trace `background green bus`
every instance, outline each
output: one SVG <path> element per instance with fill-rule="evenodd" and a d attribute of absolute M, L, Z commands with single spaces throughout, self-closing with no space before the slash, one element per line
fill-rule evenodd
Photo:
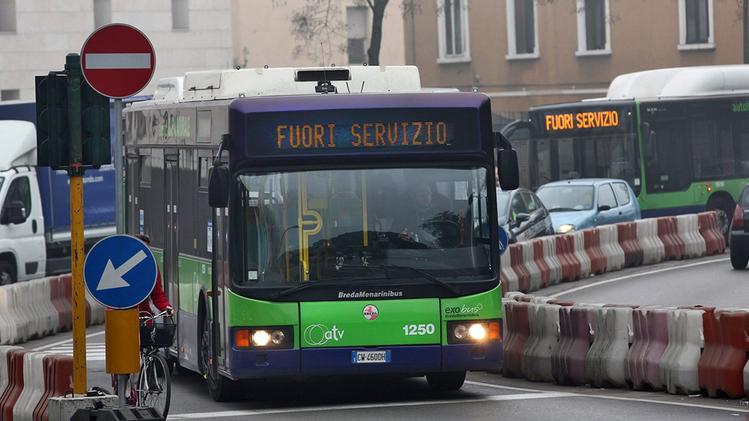
<path fill-rule="evenodd" d="M 613 80 L 606 98 L 531 108 L 528 120 L 511 123 L 502 130 L 516 146 L 520 154 L 521 184 L 534 189 L 549 181 L 588 177 L 607 177 L 624 179 L 630 184 L 638 196 L 643 218 L 715 210 L 719 212 L 723 231 L 727 233 L 735 202 L 742 188 L 749 180 L 749 66 L 711 66 L 705 67 L 666 69 L 623 75 Z"/>

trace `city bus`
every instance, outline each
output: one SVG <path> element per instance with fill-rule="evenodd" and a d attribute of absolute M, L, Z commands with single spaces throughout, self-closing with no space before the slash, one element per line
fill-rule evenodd
<path fill-rule="evenodd" d="M 204 374 L 211 396 L 219 401 L 238 398 L 244 391 L 243 380 L 314 376 L 365 375 L 425 376 L 433 390 L 458 390 L 468 370 L 497 370 L 501 363 L 502 290 L 499 281 L 499 242 L 495 185 L 517 188 L 517 160 L 508 142 L 492 132 L 490 102 L 484 94 L 421 90 L 417 68 L 410 66 L 360 67 L 317 69 L 248 69 L 189 73 L 170 84 L 169 93 L 128 107 L 124 112 L 126 130 L 127 232 L 149 235 L 171 303 L 177 308 L 177 337 L 169 353 L 179 367 Z"/>
<path fill-rule="evenodd" d="M 715 210 L 720 216 L 722 231 L 727 234 L 736 199 L 749 178 L 749 65 L 734 65 L 660 69 L 621 75 L 612 81 L 605 98 L 530 108 L 528 120 L 511 123 L 502 131 L 521 150 L 528 150 L 519 157 L 521 169 L 521 184 L 534 189 L 546 182 L 585 177 L 621 178 L 627 181 L 637 194 L 643 217 L 652 217 Z"/>

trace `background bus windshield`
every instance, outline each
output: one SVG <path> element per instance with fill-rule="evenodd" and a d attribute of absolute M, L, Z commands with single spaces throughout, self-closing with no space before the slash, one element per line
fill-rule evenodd
<path fill-rule="evenodd" d="M 616 178 L 625 180 L 634 188 L 640 184 L 637 162 L 636 145 L 634 133 L 591 136 L 580 135 L 569 137 L 540 138 L 531 143 L 530 153 L 531 181 L 533 188 L 552 181 L 581 178 Z"/>
<path fill-rule="evenodd" d="M 243 175 L 238 176 L 238 187 L 245 274 L 238 284 L 245 286 L 277 286 L 308 281 L 339 281 L 343 283 L 356 279 L 383 275 L 382 266 L 397 266 L 417 269 L 446 281 L 467 281 L 492 278 L 487 188 L 487 171 L 483 168 L 450 169 L 436 168 L 329 170 Z M 388 278 L 409 278 L 409 271 L 399 271 Z"/>

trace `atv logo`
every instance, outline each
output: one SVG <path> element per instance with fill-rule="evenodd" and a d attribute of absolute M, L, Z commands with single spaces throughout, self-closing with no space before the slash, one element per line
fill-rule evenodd
<path fill-rule="evenodd" d="M 464 304 L 460 306 L 445 307 L 444 311 L 445 317 L 450 318 L 450 317 L 473 316 L 477 316 L 484 306 L 480 303 L 470 306 Z"/>
<path fill-rule="evenodd" d="M 305 329 L 303 335 L 306 343 L 312 346 L 321 346 L 326 344 L 331 341 L 337 342 L 343 339 L 344 334 L 344 330 L 338 330 L 336 324 L 330 330 L 327 326 L 320 324 L 312 324 Z"/>
<path fill-rule="evenodd" d="M 378 317 L 379 313 L 379 312 L 376 306 L 372 305 L 368 305 L 364 307 L 363 311 L 363 315 L 365 319 L 370 320 L 374 320 Z"/>

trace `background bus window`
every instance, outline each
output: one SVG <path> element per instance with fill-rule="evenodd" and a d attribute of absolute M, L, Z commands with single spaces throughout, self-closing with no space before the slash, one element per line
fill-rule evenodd
<path fill-rule="evenodd" d="M 749 176 L 749 120 L 742 119 L 734 121 L 733 130 L 733 137 L 735 144 L 735 157 L 738 175 L 743 176 Z"/>
<path fill-rule="evenodd" d="M 663 192 L 684 191 L 689 187 L 692 177 L 691 162 L 687 130 L 688 124 L 684 121 L 671 121 L 669 122 L 654 122 L 650 124 L 651 131 L 648 142 L 645 146 L 645 151 L 647 190 L 653 192 Z"/>
<path fill-rule="evenodd" d="M 718 120 L 697 120 L 691 122 L 691 139 L 692 161 L 695 180 L 704 180 L 730 178 L 735 175 L 733 139 L 731 137 L 730 126 L 722 125 L 724 129 L 719 129 Z"/>

